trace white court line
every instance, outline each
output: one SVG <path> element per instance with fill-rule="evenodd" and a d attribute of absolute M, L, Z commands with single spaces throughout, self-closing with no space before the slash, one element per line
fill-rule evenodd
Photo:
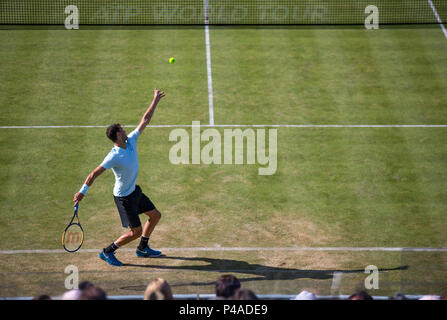
<path fill-rule="evenodd" d="M 447 124 L 427 125 L 422 124 L 408 125 L 336 125 L 300 124 L 245 124 L 221 124 L 217 125 L 213 124 L 200 124 L 200 127 L 205 127 L 217 128 L 221 127 L 248 128 L 447 128 Z M 107 128 L 109 125 L 60 125 L 58 126 L 0 126 L 0 129 L 48 129 L 81 128 Z M 199 127 L 198 125 L 183 125 L 148 125 L 148 128 L 184 128 Z M 138 125 L 123 125 L 123 127 L 135 127 Z"/>
<path fill-rule="evenodd" d="M 207 73 L 208 85 L 209 107 L 209 121 L 210 125 L 214 125 L 214 113 L 213 98 L 212 77 L 211 64 L 210 41 L 209 31 L 208 10 L 208 0 L 204 0 L 204 10 L 205 22 L 204 20 L 205 28 L 205 39 L 206 45 Z"/>
<path fill-rule="evenodd" d="M 443 23 L 437 11 L 435 6 L 434 5 L 431 0 L 428 0 L 429 5 L 430 5 L 437 20 L 440 25 L 441 28 L 446 38 L 447 38 L 447 32 L 446 28 Z"/>
<path fill-rule="evenodd" d="M 175 251 L 187 251 L 191 252 L 204 251 L 214 252 L 231 251 L 309 251 L 313 252 L 320 251 L 335 251 L 358 252 L 368 252 L 366 251 L 376 252 L 447 252 L 447 248 L 432 248 L 424 247 L 426 248 L 404 247 L 203 247 L 181 248 L 177 248 L 160 248 L 158 249 L 164 252 Z M 0 250 L 0 254 L 46 254 L 65 253 L 64 249 L 31 249 L 27 250 Z M 78 253 L 98 253 L 103 249 L 80 249 Z M 123 248 L 118 251 L 125 252 L 134 252 L 136 249 L 127 248 Z"/>

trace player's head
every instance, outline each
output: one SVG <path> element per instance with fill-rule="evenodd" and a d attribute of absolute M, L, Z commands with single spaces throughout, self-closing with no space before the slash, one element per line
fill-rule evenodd
<path fill-rule="evenodd" d="M 116 123 L 118 124 L 113 124 L 108 127 L 106 131 L 106 134 L 108 138 L 114 142 L 114 143 L 120 141 L 118 140 L 124 141 L 127 139 L 127 135 L 126 131 L 122 128 L 120 124 Z"/>

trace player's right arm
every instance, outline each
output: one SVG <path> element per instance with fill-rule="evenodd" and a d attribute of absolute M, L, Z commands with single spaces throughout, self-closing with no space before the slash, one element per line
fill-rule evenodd
<path fill-rule="evenodd" d="M 99 166 L 91 172 L 87 177 L 84 183 L 84 185 L 86 185 L 89 187 L 93 184 L 94 180 L 106 170 L 104 167 L 100 166 Z M 80 191 L 74 195 L 74 197 L 73 201 L 75 202 L 74 206 L 75 206 L 83 199 L 84 195 L 85 194 Z"/>

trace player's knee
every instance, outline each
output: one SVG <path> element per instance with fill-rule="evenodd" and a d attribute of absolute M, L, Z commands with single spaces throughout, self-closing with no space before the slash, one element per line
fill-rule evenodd
<path fill-rule="evenodd" d="M 141 236 L 142 234 L 142 227 L 140 226 L 141 227 L 133 228 L 131 229 L 132 237 L 136 238 Z"/>
<path fill-rule="evenodd" d="M 151 211 L 147 214 L 149 216 L 150 220 L 155 220 L 157 221 L 161 219 L 161 213 L 156 209 L 155 209 Z"/>

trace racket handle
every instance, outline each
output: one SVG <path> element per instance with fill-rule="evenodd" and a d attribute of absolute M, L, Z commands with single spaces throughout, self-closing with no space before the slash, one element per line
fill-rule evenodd
<path fill-rule="evenodd" d="M 76 202 L 75 209 L 75 213 L 77 213 L 79 205 L 79 201 L 77 204 Z"/>

